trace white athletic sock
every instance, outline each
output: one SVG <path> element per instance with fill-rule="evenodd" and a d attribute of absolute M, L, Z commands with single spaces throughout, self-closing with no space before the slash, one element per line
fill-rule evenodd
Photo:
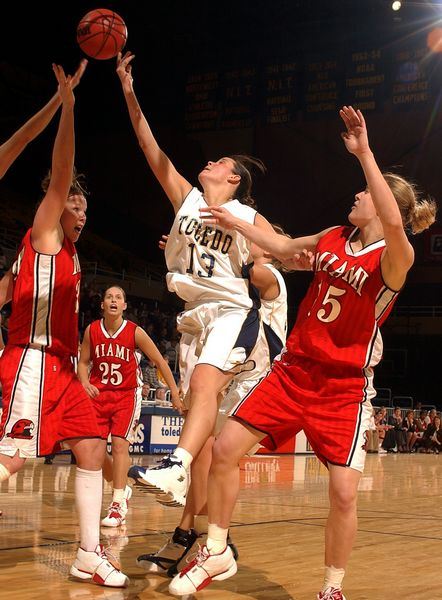
<path fill-rule="evenodd" d="M 195 515 L 194 518 L 194 529 L 198 535 L 202 535 L 207 533 L 208 531 L 208 515 Z"/>
<path fill-rule="evenodd" d="M 75 486 L 75 500 L 80 526 L 80 545 L 82 549 L 89 552 L 94 551 L 100 540 L 100 518 L 102 499 L 102 471 L 91 471 L 82 469 L 77 467 L 76 471 Z"/>
<path fill-rule="evenodd" d="M 121 504 L 124 498 L 125 490 L 126 489 L 115 489 L 114 487 L 113 492 L 113 496 L 112 501 Z"/>
<path fill-rule="evenodd" d="M 208 535 L 206 544 L 207 548 L 211 554 L 218 554 L 222 552 L 226 547 L 227 543 L 228 529 L 221 528 L 215 524 L 208 523 Z"/>
<path fill-rule="evenodd" d="M 2 482 L 8 480 L 11 475 L 10 471 L 2 464 L 0 462 L 0 482 Z"/>
<path fill-rule="evenodd" d="M 188 451 L 183 448 L 179 447 L 177 447 L 174 451 L 172 455 L 176 457 L 177 459 L 181 461 L 185 469 L 187 469 L 190 465 L 193 459 L 193 457 Z"/>
<path fill-rule="evenodd" d="M 345 574 L 345 570 L 341 568 L 336 568 L 332 566 L 325 566 L 325 572 L 324 583 L 322 591 L 324 591 L 329 587 L 338 589 L 342 589 L 342 582 Z"/>

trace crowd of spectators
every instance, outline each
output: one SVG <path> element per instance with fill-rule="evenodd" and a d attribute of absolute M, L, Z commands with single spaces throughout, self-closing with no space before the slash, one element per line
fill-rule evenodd
<path fill-rule="evenodd" d="M 373 413 L 370 430 L 368 434 L 368 452 L 377 452 L 381 454 L 390 452 L 395 453 L 413 453 L 418 452 L 439 454 L 442 450 L 442 431 L 440 414 L 434 408 L 429 410 L 421 409 L 415 411 L 411 409 L 403 410 L 397 406 L 389 416 L 385 407 L 379 409 L 373 409 Z"/>

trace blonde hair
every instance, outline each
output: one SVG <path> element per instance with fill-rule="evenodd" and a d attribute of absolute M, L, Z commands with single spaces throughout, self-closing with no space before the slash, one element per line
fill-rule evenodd
<path fill-rule="evenodd" d="M 437 209 L 436 203 L 432 198 L 424 199 L 422 198 L 416 186 L 402 177 L 394 173 L 388 172 L 383 175 L 395 198 L 401 213 L 404 227 L 408 226 L 413 234 L 417 234 L 428 228 L 435 222 Z"/>

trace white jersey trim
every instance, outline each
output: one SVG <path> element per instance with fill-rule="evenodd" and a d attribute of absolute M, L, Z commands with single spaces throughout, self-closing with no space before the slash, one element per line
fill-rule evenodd
<path fill-rule="evenodd" d="M 102 332 L 106 338 L 110 339 L 114 339 L 118 337 L 118 336 L 124 329 L 127 323 L 127 320 L 123 320 L 122 324 L 114 334 L 110 334 L 106 329 L 104 323 L 104 319 L 103 317 L 100 321 L 100 325 Z"/>
<path fill-rule="evenodd" d="M 56 264 L 54 255 L 45 255 L 36 253 L 34 260 L 34 293 L 30 337 L 30 343 L 48 347 L 52 344 L 51 323 L 55 277 Z"/>
<path fill-rule="evenodd" d="M 379 240 L 370 244 L 358 251 L 353 251 L 351 244 L 352 239 L 360 228 L 355 227 L 351 233 L 346 241 L 345 246 L 345 252 L 349 255 L 355 257 L 361 256 L 379 248 L 385 247 L 386 244 L 384 239 Z"/>

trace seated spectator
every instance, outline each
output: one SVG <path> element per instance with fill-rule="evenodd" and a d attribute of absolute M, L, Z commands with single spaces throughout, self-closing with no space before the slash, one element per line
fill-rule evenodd
<path fill-rule="evenodd" d="M 389 417 L 388 422 L 389 429 L 386 433 L 382 448 L 390 452 L 407 452 L 407 446 L 406 433 L 404 430 L 402 424 L 403 421 L 400 407 L 396 407 L 392 415 Z"/>
<path fill-rule="evenodd" d="M 155 389 L 155 398 L 162 401 L 165 400 L 166 391 L 168 390 L 167 385 L 159 381 L 158 375 L 158 371 L 155 364 L 149 358 L 147 361 L 147 366 L 143 373 L 143 378 L 144 384 L 148 385 L 150 389 Z"/>
<path fill-rule="evenodd" d="M 403 418 L 402 427 L 406 434 L 406 448 L 408 452 L 415 452 L 415 444 L 418 437 L 417 432 L 417 427 L 414 418 L 414 410 L 408 410 L 404 419 Z"/>
<path fill-rule="evenodd" d="M 439 416 L 435 416 L 434 421 L 428 425 L 424 433 L 422 440 L 422 445 L 426 452 L 429 453 L 433 452 L 438 454 L 442 449 L 442 438 L 441 419 Z"/>
<path fill-rule="evenodd" d="M 437 409 L 431 409 L 427 415 L 426 419 L 425 419 L 427 426 L 427 428 L 430 423 L 433 423 L 434 419 L 435 418 L 437 413 L 436 410 Z"/>
<path fill-rule="evenodd" d="M 377 427 L 375 421 L 375 408 L 373 408 L 372 415 L 370 419 L 369 428 L 367 432 L 367 442 L 366 447 L 367 449 L 367 453 L 377 453 L 379 448 L 379 437 Z"/>
<path fill-rule="evenodd" d="M 415 443 L 415 447 L 418 451 L 422 446 L 422 439 L 425 431 L 427 427 L 426 419 L 428 411 L 424 409 L 422 409 L 419 414 L 419 417 L 415 419 L 416 427 L 416 432 L 417 438 Z"/>
<path fill-rule="evenodd" d="M 382 446 L 383 442 L 385 438 L 386 432 L 389 428 L 387 421 L 387 412 L 385 407 L 381 407 L 376 413 L 374 418 L 375 424 L 377 430 L 379 441 L 379 450 L 378 448 L 379 453 L 386 453 L 386 450 Z"/>

